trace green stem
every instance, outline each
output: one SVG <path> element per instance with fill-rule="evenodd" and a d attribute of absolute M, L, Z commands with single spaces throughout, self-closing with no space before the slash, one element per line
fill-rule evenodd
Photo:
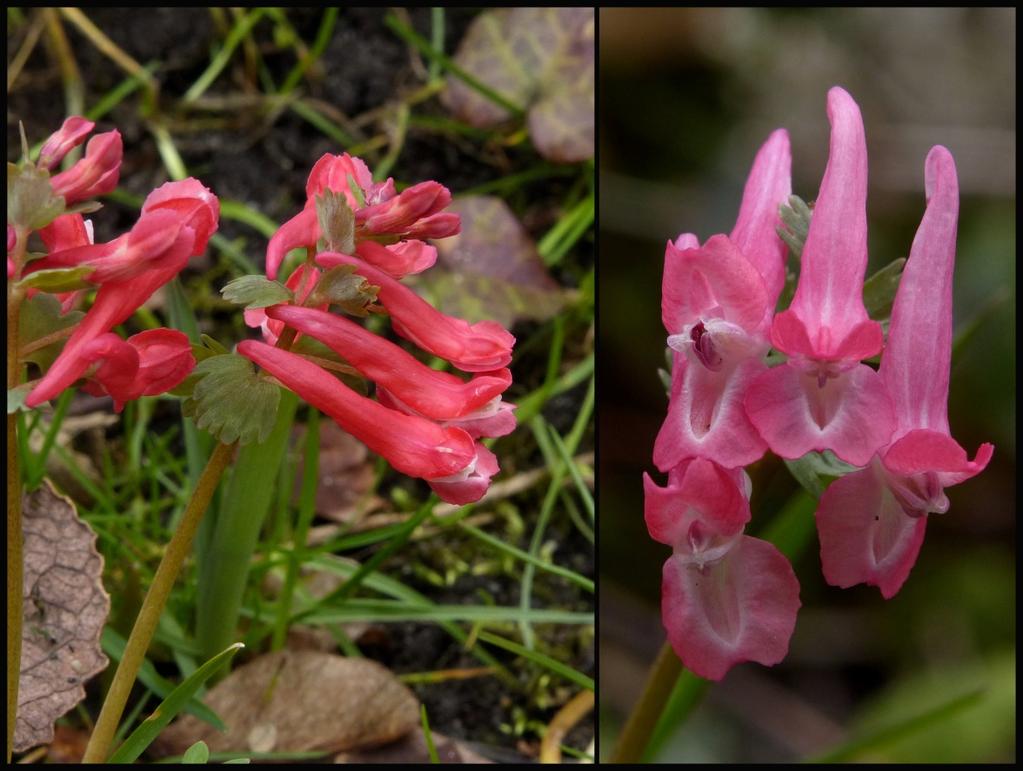
<path fill-rule="evenodd" d="M 18 444 L 17 421 L 18 413 L 14 412 L 7 415 L 7 674 L 7 727 L 6 760 L 11 761 L 16 723 L 20 674 L 23 610 L 23 563 L 21 505 L 22 494 Z M 21 369 L 19 365 L 19 330 L 20 310 L 25 294 L 16 284 L 27 246 L 27 232 L 17 227 L 15 245 L 10 255 L 15 267 L 15 274 L 9 278 L 7 289 L 7 388 L 11 389 L 19 384 Z"/>
<path fill-rule="evenodd" d="M 651 668 L 643 691 L 628 720 L 611 755 L 610 763 L 639 763 L 662 712 L 682 671 L 682 665 L 669 643 L 665 642 Z"/>
<path fill-rule="evenodd" d="M 190 550 L 193 537 L 223 474 L 233 457 L 234 445 L 219 444 L 213 452 L 199 480 L 177 528 L 168 545 L 132 630 L 84 755 L 83 762 L 103 762 L 109 756 L 114 735 L 140 668 L 174 583 Z"/>

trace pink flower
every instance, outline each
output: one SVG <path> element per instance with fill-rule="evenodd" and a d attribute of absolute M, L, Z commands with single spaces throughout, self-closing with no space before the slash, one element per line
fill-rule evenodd
<path fill-rule="evenodd" d="M 190 256 L 198 254 L 197 243 L 204 245 L 215 229 L 220 207 L 213 194 L 194 179 L 163 185 L 146 199 L 140 218 L 131 231 L 105 244 L 95 244 L 69 248 L 31 263 L 31 269 L 92 265 L 95 269 L 87 278 L 100 285 L 95 301 L 47 372 L 26 398 L 26 405 L 33 407 L 56 396 L 82 376 L 96 359 L 90 343 L 130 317 L 154 292 L 173 278 L 185 267 Z"/>
<path fill-rule="evenodd" d="M 87 135 L 94 129 L 95 123 L 79 116 L 71 116 L 66 119 L 59 130 L 50 136 L 43 145 L 39 153 L 38 166 L 50 170 L 56 167 L 68 152 L 82 143 Z"/>
<path fill-rule="evenodd" d="M 498 470 L 492 454 L 461 429 L 444 427 L 421 417 L 404 414 L 358 394 L 323 369 L 295 354 L 252 340 L 239 343 L 238 351 L 278 379 L 282 384 L 331 417 L 341 428 L 350 433 L 386 459 L 397 471 L 425 479 L 444 500 L 459 504 L 478 500 L 486 489 L 490 476 Z"/>
<path fill-rule="evenodd" d="M 662 620 L 673 648 L 684 664 L 698 676 L 719 681 L 732 666 L 747 660 L 771 666 L 785 657 L 799 606 L 799 586 L 788 560 L 770 543 L 741 534 L 751 515 L 747 497 L 740 488 L 743 471 L 727 471 L 708 459 L 694 458 L 682 462 L 669 473 L 669 485 L 662 489 L 644 474 L 645 518 L 651 537 L 675 550 L 663 567 Z"/>
<path fill-rule="evenodd" d="M 784 245 L 777 235 L 778 208 L 790 195 L 790 153 L 787 132 L 778 129 L 769 137 L 757 155 L 747 182 L 737 222 L 731 236 L 713 235 L 701 248 L 695 235 L 684 233 L 666 247 L 662 292 L 662 319 L 668 334 L 668 344 L 675 352 L 669 412 L 655 443 L 654 463 L 665 472 L 685 458 L 700 454 L 732 469 L 758 460 L 768 447 L 747 418 L 742 403 L 747 384 L 767 367 L 760 361 L 768 348 L 767 333 L 775 304 L 784 282 Z"/>
<path fill-rule="evenodd" d="M 474 324 L 441 313 L 414 292 L 380 270 L 356 258 L 333 252 L 322 252 L 316 256 L 316 263 L 325 268 L 346 264 L 355 266 L 358 274 L 380 288 L 378 298 L 390 315 L 395 332 L 423 349 L 449 361 L 456 367 L 467 372 L 486 372 L 505 367 L 510 363 L 515 338 L 497 322 L 481 321 Z"/>
<path fill-rule="evenodd" d="M 867 156 L 862 120 L 857 105 L 845 91 L 835 86 L 828 94 L 828 113 L 832 126 L 830 155 L 801 258 L 800 277 L 791 307 L 775 316 L 769 333 L 775 347 L 789 356 L 789 362 L 760 374 L 747 389 L 744 403 L 747 415 L 772 451 L 784 458 L 797 458 L 812 450 L 830 449 L 843 461 L 862 466 L 891 435 L 894 420 L 891 402 L 876 372 L 859 361 L 880 351 L 882 340 L 881 326 L 868 318 L 861 296 L 867 259 L 866 226 Z"/>
<path fill-rule="evenodd" d="M 83 356 L 92 363 L 99 362 L 99 366 L 92 375 L 92 381 L 86 383 L 85 389 L 95 395 L 109 394 L 114 399 L 115 411 L 120 412 L 127 401 L 163 393 L 178 386 L 196 365 L 187 336 L 176 330 L 159 328 L 145 331 L 123 340 L 112 333 L 102 334 L 83 346 Z"/>
<path fill-rule="evenodd" d="M 958 187 L 954 161 L 944 146 L 931 149 L 925 165 L 926 210 L 912 245 L 892 311 L 888 343 L 880 364 L 879 377 L 895 404 L 895 431 L 890 440 L 873 458 L 867 468 L 833 482 L 822 497 L 817 515 L 823 573 L 830 584 L 846 587 L 861 583 L 878 586 L 885 599 L 897 594 L 915 562 L 923 540 L 928 513 L 945 513 L 949 504 L 943 490 L 983 471 L 993 454 L 992 444 L 982 444 L 972 462 L 963 448 L 951 438 L 947 417 L 952 338 L 952 287 L 958 207 Z"/>
<path fill-rule="evenodd" d="M 343 194 L 354 213 L 356 223 L 355 242 L 357 255 L 396 278 L 430 268 L 436 260 L 436 250 L 417 239 L 446 237 L 458 232 L 460 225 L 459 215 L 442 211 L 451 201 L 450 192 L 437 182 L 429 181 L 417 184 L 396 195 L 392 178 L 383 183 L 373 183 L 371 174 L 363 161 L 345 153 L 338 156 L 326 154 L 314 166 L 306 184 L 307 199 L 302 212 L 281 225 L 268 244 L 265 275 L 275 279 L 286 254 L 296 248 L 314 248 L 322 236 L 316 208 L 316 197 L 326 191 Z M 398 241 L 384 245 L 371 240 L 379 237 Z"/>
<path fill-rule="evenodd" d="M 432 369 L 398 346 L 374 334 L 358 324 L 322 310 L 285 305 L 267 308 L 267 316 L 321 341 L 377 385 L 380 401 L 390 407 L 449 425 L 465 428 L 473 436 L 500 436 L 511 432 L 516 425 L 511 406 L 502 402 L 501 395 L 512 383 L 511 372 L 506 369 L 476 375 L 467 382 L 453 375 Z"/>
<path fill-rule="evenodd" d="M 121 137 L 117 129 L 94 136 L 88 143 L 84 156 L 69 169 L 52 177 L 50 183 L 55 194 L 64 198 L 67 205 L 111 192 L 117 185 L 123 149 Z"/>

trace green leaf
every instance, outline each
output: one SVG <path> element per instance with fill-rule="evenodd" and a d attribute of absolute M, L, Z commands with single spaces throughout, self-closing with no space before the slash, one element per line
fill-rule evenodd
<path fill-rule="evenodd" d="M 355 265 L 340 265 L 329 269 L 320 278 L 311 295 L 311 305 L 326 303 L 338 306 L 347 313 L 359 317 L 368 316 L 377 298 L 379 287 L 373 286 L 363 277 L 355 273 Z"/>
<path fill-rule="evenodd" d="M 254 309 L 263 308 L 293 300 L 294 296 L 290 289 L 277 281 L 268 279 L 261 275 L 246 275 L 233 280 L 226 285 L 221 291 L 222 296 L 230 302 L 241 305 L 248 309 Z"/>
<path fill-rule="evenodd" d="M 48 269 L 35 271 L 18 282 L 18 286 L 25 289 L 34 288 L 44 292 L 53 293 L 75 291 L 81 289 L 91 288 L 95 286 L 86 279 L 95 270 L 93 266 L 84 265 L 71 268 Z"/>
<path fill-rule="evenodd" d="M 61 316 L 61 304 L 52 294 L 40 293 L 34 297 L 26 300 L 21 305 L 19 324 L 19 334 L 23 347 L 65 328 L 77 325 L 85 315 L 80 311 L 71 311 Z M 42 371 L 46 371 L 59 354 L 66 340 L 62 339 L 22 356 L 23 361 L 32 362 L 38 365 Z"/>
<path fill-rule="evenodd" d="M 181 763 L 186 764 L 208 764 L 210 753 L 208 746 L 202 741 L 198 741 L 187 749 L 183 754 L 181 759 Z"/>
<path fill-rule="evenodd" d="M 51 185 L 49 172 L 32 164 L 19 165 L 8 162 L 7 197 L 7 220 L 9 225 L 31 231 L 38 230 L 49 224 L 66 209 L 63 197 L 54 195 Z"/>
<path fill-rule="evenodd" d="M 30 409 L 25 406 L 25 400 L 32 387 L 30 384 L 23 384 L 7 390 L 7 413 L 11 414 L 18 411 L 27 411 Z"/>
<path fill-rule="evenodd" d="M 801 258 L 802 251 L 808 234 L 809 226 L 812 215 L 812 210 L 799 196 L 791 195 L 787 204 L 781 204 L 779 211 L 779 216 L 783 223 L 783 227 L 776 228 L 776 231 L 789 248 L 790 252 L 797 260 Z"/>
<path fill-rule="evenodd" d="M 237 651 L 245 646 L 240 643 L 235 643 L 199 667 L 190 677 L 186 678 L 126 740 L 107 760 L 111 763 L 130 763 L 136 760 L 158 735 L 185 706 L 204 683 L 217 671 L 227 664 Z"/>
<path fill-rule="evenodd" d="M 349 255 L 354 254 L 355 246 L 355 215 L 343 193 L 328 190 L 315 197 L 318 218 L 324 250 L 338 252 Z"/>
<path fill-rule="evenodd" d="M 273 427 L 280 397 L 280 387 L 257 374 L 249 360 L 236 354 L 225 354 L 211 357 L 198 363 L 193 373 L 199 377 L 191 395 L 182 406 L 183 414 L 196 418 L 197 427 L 207 431 L 224 443 L 238 442 L 242 444 L 265 441 Z"/>
<path fill-rule="evenodd" d="M 827 486 L 833 479 L 860 469 L 840 460 L 828 449 L 822 453 L 810 452 L 795 460 L 783 460 L 790 472 L 805 490 L 815 497 L 820 498 Z"/>
<path fill-rule="evenodd" d="M 883 320 L 889 318 L 896 293 L 907 258 L 898 258 L 876 272 L 865 281 L 863 291 L 863 297 L 864 305 L 869 316 L 875 320 Z"/>

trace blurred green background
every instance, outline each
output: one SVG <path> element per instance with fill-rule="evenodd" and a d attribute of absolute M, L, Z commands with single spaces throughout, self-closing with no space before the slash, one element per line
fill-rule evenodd
<path fill-rule="evenodd" d="M 815 199 L 827 157 L 826 91 L 837 83 L 851 92 L 864 116 L 869 157 L 869 273 L 907 253 L 924 208 L 923 161 L 931 145 L 944 143 L 956 158 L 962 195 L 955 281 L 955 326 L 970 335 L 953 363 L 950 412 L 951 433 L 972 454 L 983 440 L 995 443 L 994 460 L 982 475 L 948 491 L 952 507 L 946 516 L 932 516 L 919 560 L 902 592 L 886 603 L 874 587 L 841 590 L 824 584 L 814 532 L 794 563 L 803 602 L 787 660 L 772 669 L 744 664 L 707 691 L 687 720 L 667 734 L 654 759 L 678 761 L 786 761 L 816 757 L 855 740 L 868 740 L 850 758 L 879 761 L 1012 761 L 1015 756 L 1015 9 L 721 9 L 602 9 L 599 24 L 599 357 L 600 653 L 601 755 L 606 757 L 664 636 L 659 613 L 660 572 L 669 550 L 648 538 L 643 522 L 641 473 L 654 470 L 650 453 L 668 404 L 656 368 L 664 366 L 665 333 L 658 318 L 664 242 L 685 230 L 705 238 L 732 229 L 752 157 L 773 128 L 786 127 L 792 139 L 794 193 Z M 754 482 L 752 534 L 767 526 L 798 487 L 779 460 L 770 455 L 749 469 Z M 975 691 L 951 710 L 890 736 L 884 730 Z"/>

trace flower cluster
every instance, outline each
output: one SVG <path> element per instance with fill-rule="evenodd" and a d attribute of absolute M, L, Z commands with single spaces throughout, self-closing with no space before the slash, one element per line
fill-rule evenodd
<path fill-rule="evenodd" d="M 314 165 L 307 184 L 307 202 L 302 212 L 280 227 L 270 241 L 267 252 L 266 276 L 274 279 L 289 249 L 306 248 L 309 259 L 292 273 L 285 285 L 293 291 L 293 302 L 245 313 L 248 324 L 262 327 L 265 342 L 244 341 L 238 350 L 387 460 L 401 473 L 424 479 L 444 501 L 461 504 L 479 500 L 498 468 L 497 458 L 479 439 L 509 434 L 515 427 L 514 408 L 500 397 L 511 383 L 510 363 L 514 336 L 494 321 L 471 324 L 441 313 L 398 280 L 404 276 L 424 270 L 436 262 L 436 248 L 419 239 L 449 236 L 459 232 L 459 215 L 443 211 L 452 198 L 448 190 L 434 181 L 419 183 L 396 195 L 393 180 L 375 184 L 364 162 L 347 154 L 324 156 Z M 393 332 L 473 376 L 468 380 L 430 368 L 402 348 L 349 319 L 331 313 L 316 286 L 331 269 L 346 272 L 373 287 L 376 302 L 389 314 Z M 375 385 L 376 400 L 360 395 L 318 364 L 281 345 L 286 330 L 318 340 Z M 345 211 L 342 244 L 325 244 L 325 196 L 334 195 Z"/>
<path fill-rule="evenodd" d="M 770 450 L 786 460 L 825 450 L 858 469 L 829 485 L 816 511 L 824 577 L 833 585 L 875 584 L 887 599 L 897 593 L 917 558 L 928 515 L 949 508 L 943 489 L 978 474 L 989 461 L 994 447 L 984 443 L 973 462 L 949 434 L 947 411 L 952 325 L 952 285 L 958 200 L 955 164 L 946 148 L 934 146 L 925 163 L 926 208 L 895 298 L 886 345 L 881 324 L 869 318 L 865 306 L 867 157 L 863 124 L 857 104 L 837 86 L 827 95 L 831 135 L 829 159 L 803 246 L 798 284 L 789 308 L 774 313 L 785 279 L 785 247 L 778 234 L 780 208 L 790 196 L 790 153 L 787 132 L 776 130 L 759 151 L 745 189 L 737 223 L 730 235 L 713 236 L 701 246 L 693 234 L 682 234 L 666 248 L 661 312 L 674 360 L 668 414 L 655 443 L 653 461 L 669 478 L 664 489 L 645 476 L 645 517 L 651 537 L 674 548 L 663 572 L 662 617 L 674 650 L 693 673 L 720 680 L 734 664 L 750 660 L 770 666 L 784 659 L 800 605 L 798 583 L 788 560 L 771 543 L 741 534 L 750 517 L 750 480 L 743 469 Z M 787 359 L 770 368 L 764 357 L 772 347 Z M 883 350 L 879 371 L 862 362 Z"/>
<path fill-rule="evenodd" d="M 66 314 L 86 290 L 96 290 L 95 301 L 71 333 L 60 354 L 28 394 L 24 403 L 31 408 L 55 397 L 80 378 L 86 378 L 85 388 L 93 394 L 111 396 L 118 411 L 130 400 L 165 392 L 177 386 L 196 365 L 187 336 L 178 331 L 162 328 L 149 330 L 123 340 L 111 331 L 144 304 L 154 292 L 178 274 L 192 257 L 200 255 L 218 225 L 219 203 L 216 197 L 195 178 L 163 184 L 146 197 L 139 218 L 130 231 L 108 242 L 94 243 L 91 224 L 78 212 L 62 213 L 37 231 L 47 251 L 17 265 L 10 255 L 17 242 L 26 240 L 32 228 L 8 226 L 8 278 L 26 281 L 30 297 L 39 290 L 31 286 L 34 280 L 46 275 L 67 276 L 82 287 L 56 293 Z M 92 137 L 82 158 L 70 168 L 48 179 L 53 195 L 64 200 L 61 208 L 112 191 L 117 185 L 122 155 L 121 135 L 115 130 Z M 95 124 L 81 117 L 71 117 L 44 143 L 35 169 L 49 171 L 90 133 Z"/>

